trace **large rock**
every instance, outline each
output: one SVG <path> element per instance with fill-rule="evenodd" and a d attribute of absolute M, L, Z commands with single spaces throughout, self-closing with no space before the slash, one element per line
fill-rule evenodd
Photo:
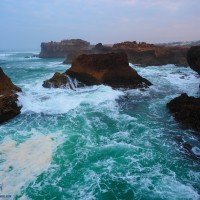
<path fill-rule="evenodd" d="M 3 94 L 8 94 L 17 92 L 21 92 L 21 89 L 12 83 L 11 79 L 4 73 L 1 67 L 0 68 L 0 84 L 1 82 L 0 87 L 0 95 Z"/>
<path fill-rule="evenodd" d="M 43 82 L 43 87 L 48 88 L 62 88 L 67 86 L 68 82 L 68 80 L 66 74 L 62 74 L 58 72 L 56 72 L 52 78 L 47 80 Z"/>
<path fill-rule="evenodd" d="M 20 114 L 21 106 L 20 107 L 17 103 L 18 99 L 17 92 L 21 92 L 21 89 L 12 83 L 12 82 L 8 76 L 3 72 L 2 68 L 0 68 L 0 107 L 0 123 L 2 123 L 14 117 L 19 114 Z"/>
<path fill-rule="evenodd" d="M 198 73 L 199 75 L 200 73 L 200 46 L 194 46 L 190 48 L 187 54 L 187 59 L 188 63 L 192 69 Z"/>
<path fill-rule="evenodd" d="M 158 46 L 152 44 L 148 44 L 144 42 L 138 43 L 136 41 L 132 42 L 126 42 L 118 43 L 113 45 L 113 50 L 117 51 L 121 50 L 126 52 L 128 56 L 129 62 L 133 64 L 137 64 L 144 67 L 149 66 L 159 66 L 163 65 L 172 64 L 180 66 L 188 66 L 186 55 L 189 48 L 190 47 L 182 47 L 178 46 L 174 47 Z"/>
<path fill-rule="evenodd" d="M 79 56 L 83 54 L 91 55 L 92 54 L 102 54 L 114 52 L 115 51 L 111 48 L 113 47 L 103 45 L 102 43 L 99 43 L 97 44 L 93 47 L 89 49 L 85 50 L 80 50 L 68 52 L 67 56 L 64 62 L 62 63 L 67 64 L 71 64 L 73 60 L 77 58 Z"/>
<path fill-rule="evenodd" d="M 191 128 L 195 130 L 200 134 L 200 98 L 189 97 L 188 95 L 184 93 L 185 94 L 181 94 L 181 96 L 177 97 L 169 102 L 167 105 L 167 106 L 169 109 L 174 115 L 175 119 L 179 121 L 187 127 Z"/>
<path fill-rule="evenodd" d="M 72 39 L 70 40 L 64 40 L 60 42 L 55 42 L 41 43 L 41 51 L 39 55 L 39 57 L 44 58 L 65 58 L 67 55 L 69 53 L 86 50 L 90 48 L 90 43 L 86 41 L 79 39 Z"/>
<path fill-rule="evenodd" d="M 127 55 L 122 52 L 120 53 L 97 54 L 87 55 L 82 55 L 76 58 L 73 62 L 71 68 L 66 71 L 66 74 L 73 78 L 75 78 L 79 81 L 87 85 L 95 85 L 102 84 L 110 86 L 114 88 L 140 88 L 148 86 L 152 84 L 147 80 L 143 78 L 133 69 L 129 66 L 128 61 Z"/>

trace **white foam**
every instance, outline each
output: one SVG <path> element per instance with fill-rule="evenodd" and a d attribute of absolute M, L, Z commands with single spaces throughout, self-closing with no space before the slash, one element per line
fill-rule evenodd
<path fill-rule="evenodd" d="M 181 67 L 177 67 L 173 65 L 165 65 L 167 66 L 163 66 L 155 67 L 155 66 L 144 68 L 133 66 L 132 67 L 137 70 L 139 74 L 146 78 L 150 81 L 159 89 L 163 90 L 167 90 L 171 88 L 174 88 L 177 92 L 177 90 L 181 92 L 179 93 L 185 92 L 189 94 L 190 95 L 194 95 L 198 92 L 199 88 L 199 75 L 194 71 L 188 67 L 189 68 Z M 164 88 L 162 87 L 167 86 Z"/>
<path fill-rule="evenodd" d="M 0 166 L 0 181 L 3 185 L 3 189 L 0 194 L 12 195 L 12 197 L 19 193 L 21 188 L 24 187 L 34 180 L 41 172 L 48 168 L 52 158 L 52 154 L 56 144 L 53 143 L 53 135 L 44 136 L 46 135 L 36 135 L 38 136 L 33 136 L 29 139 L 22 143 L 17 145 L 16 141 L 12 140 L 5 141 L 1 144 L 0 149 L 1 156 L 3 161 Z"/>
<path fill-rule="evenodd" d="M 82 104 L 90 104 L 96 106 L 102 103 L 109 103 L 109 101 L 113 101 L 124 93 L 118 91 L 106 86 L 96 86 L 79 89 L 75 91 L 68 89 L 63 89 L 53 88 L 49 89 L 41 87 L 41 82 L 36 84 L 36 86 L 31 85 L 27 85 L 27 92 L 23 94 L 19 94 L 19 101 L 23 106 L 22 113 L 31 111 L 36 113 L 55 114 L 62 114 L 67 112 L 78 107 Z"/>
<path fill-rule="evenodd" d="M 192 148 L 192 151 L 195 155 L 200 156 L 200 148 L 199 148 L 195 146 L 195 147 Z"/>

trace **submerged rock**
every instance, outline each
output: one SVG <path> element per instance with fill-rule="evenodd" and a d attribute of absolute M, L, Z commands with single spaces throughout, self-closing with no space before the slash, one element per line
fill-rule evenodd
<path fill-rule="evenodd" d="M 128 59 L 126 53 L 120 52 L 122 53 L 93 54 L 89 55 L 82 55 L 76 58 L 73 62 L 71 68 L 66 71 L 66 74 L 70 76 L 87 85 L 97 85 L 102 84 L 110 86 L 114 88 L 141 88 L 146 87 L 152 85 L 149 81 L 141 77 L 135 70 L 130 67 L 128 63 Z"/>
<path fill-rule="evenodd" d="M 18 97 L 16 93 L 19 92 L 21 92 L 21 88 L 20 88 L 13 84 L 9 77 L 3 72 L 2 68 L 0 68 L 0 123 L 2 123 L 14 117 L 19 114 L 20 114 L 21 106 L 20 107 L 17 103 Z"/>
<path fill-rule="evenodd" d="M 187 127 L 191 128 L 196 131 L 200 134 L 200 98 L 190 97 L 185 93 L 184 93 L 180 95 L 182 96 L 177 97 L 169 102 L 167 105 L 167 106 L 172 113 L 173 113 L 176 120 L 181 122 L 181 123 Z"/>
<path fill-rule="evenodd" d="M 188 63 L 192 69 L 198 73 L 199 75 L 200 73 L 200 46 L 194 46 L 190 48 L 187 54 L 187 59 Z"/>

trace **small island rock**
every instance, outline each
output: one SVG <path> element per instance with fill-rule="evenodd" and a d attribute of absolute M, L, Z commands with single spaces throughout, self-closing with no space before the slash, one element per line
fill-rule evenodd
<path fill-rule="evenodd" d="M 179 121 L 186 126 L 186 127 L 191 128 L 198 132 L 200 135 L 200 98 L 190 97 L 185 93 L 184 93 L 180 96 L 175 98 L 168 103 L 167 106 L 172 113 L 173 113 L 176 120 Z"/>
<path fill-rule="evenodd" d="M 129 89 L 146 87 L 152 85 L 149 81 L 143 78 L 133 69 L 129 66 L 127 54 L 123 52 L 118 53 L 97 54 L 85 55 L 81 55 L 74 60 L 72 64 L 71 68 L 66 71 L 66 74 L 73 78 L 75 78 L 79 81 L 87 85 L 97 85 L 102 84 L 110 86 L 114 88 L 131 88 Z"/>

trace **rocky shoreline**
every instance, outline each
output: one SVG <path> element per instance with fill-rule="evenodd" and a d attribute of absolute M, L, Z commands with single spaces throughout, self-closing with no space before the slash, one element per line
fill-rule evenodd
<path fill-rule="evenodd" d="M 111 46 L 104 45 L 100 43 L 94 46 L 88 42 L 80 39 L 73 39 L 71 40 L 64 40 L 60 42 L 41 43 L 41 51 L 38 57 L 45 58 L 65 58 L 64 64 L 71 64 L 73 60 L 82 54 L 86 54 L 90 55 L 91 54 L 106 53 L 110 53 L 125 52 L 128 56 L 128 61 L 133 64 L 139 65 L 144 67 L 151 66 L 157 66 L 169 64 L 172 64 L 180 66 L 188 66 L 186 55 L 189 47 L 185 46 L 160 46 L 143 42 L 136 43 L 136 41 L 130 42 L 129 41 L 115 44 Z"/>

